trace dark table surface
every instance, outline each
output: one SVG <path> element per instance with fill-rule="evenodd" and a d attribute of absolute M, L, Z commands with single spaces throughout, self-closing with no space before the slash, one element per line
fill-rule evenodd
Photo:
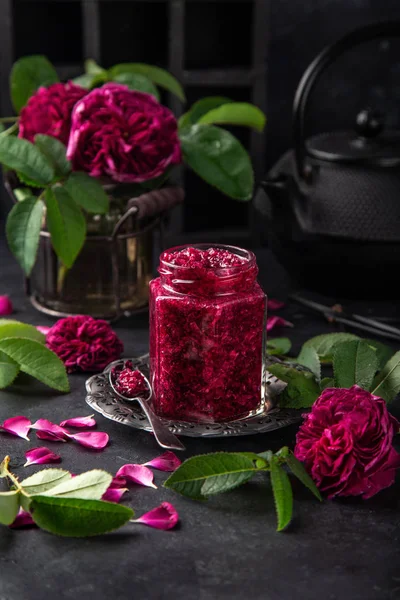
<path fill-rule="evenodd" d="M 158 490 L 133 486 L 123 499 L 139 515 L 163 501 L 173 502 L 180 515 L 180 525 L 174 530 L 166 532 L 130 525 L 108 535 L 86 539 L 58 538 L 37 529 L 21 530 L 0 529 L 0 600 L 39 600 L 50 598 L 101 600 L 187 598 L 197 600 L 251 597 L 255 600 L 327 599 L 332 600 L 392 600 L 400 597 L 400 482 L 366 502 L 356 498 L 318 503 L 308 491 L 294 483 L 295 506 L 293 522 L 285 533 L 276 533 L 274 507 L 268 484 L 261 476 L 243 487 L 202 504 L 185 499 L 162 487 L 166 474 L 154 472 Z M 143 463 L 161 453 L 152 436 L 109 421 L 98 415 L 98 428 L 109 433 L 111 442 L 103 452 L 95 453 L 74 444 L 52 444 L 51 448 L 62 456 L 62 467 L 77 473 L 99 467 L 113 473 L 125 463 Z M 17 385 L 0 393 L 0 422 L 14 415 L 25 415 L 33 421 L 44 417 L 54 422 L 91 413 L 84 401 L 84 374 L 70 376 L 71 394 L 58 396 L 44 387 Z M 261 451 L 294 444 L 297 425 L 266 434 L 227 439 L 183 439 L 188 449 L 181 458 L 214 451 Z M 53 321 L 33 310 L 23 294 L 20 271 L 0 240 L 0 294 L 8 293 L 14 302 L 16 319 L 34 324 L 51 325 Z M 291 304 L 281 313 L 293 321 L 296 327 L 276 333 L 291 337 L 296 352 L 311 335 L 338 330 L 318 316 Z M 140 354 L 148 349 L 148 316 L 142 315 L 118 322 L 114 327 L 125 344 L 125 357 Z M 260 280 L 270 297 L 286 298 L 290 285 L 288 278 L 267 250 L 259 250 Z M 4 434 L 0 436 L 0 457 L 10 454 L 14 471 L 22 478 L 41 468 L 36 466 L 23 468 L 25 450 L 39 444 L 32 433 L 30 443 Z M 395 315 L 396 303 L 364 303 L 351 304 L 365 314 Z"/>

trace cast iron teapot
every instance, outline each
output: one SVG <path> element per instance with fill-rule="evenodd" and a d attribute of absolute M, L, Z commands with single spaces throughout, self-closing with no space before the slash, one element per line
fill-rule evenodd
<path fill-rule="evenodd" d="M 296 91 L 293 108 L 293 149 L 286 153 L 271 170 L 260 186 L 254 200 L 254 207 L 261 216 L 268 243 L 278 258 L 301 285 L 334 295 L 338 293 L 350 295 L 388 296 L 386 284 L 394 286 L 400 275 L 400 131 L 389 131 L 385 129 L 383 116 L 371 108 L 365 108 L 356 116 L 354 131 L 342 131 L 323 133 L 306 140 L 305 121 L 310 95 L 316 83 L 329 65 L 345 52 L 362 43 L 381 37 L 400 36 L 400 22 L 375 24 L 355 31 L 323 50 L 306 70 Z"/>

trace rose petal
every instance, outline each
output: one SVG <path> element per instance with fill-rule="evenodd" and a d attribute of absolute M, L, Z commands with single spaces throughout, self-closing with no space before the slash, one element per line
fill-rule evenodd
<path fill-rule="evenodd" d="M 8 295 L 1 295 L 0 298 L 0 316 L 4 316 L 12 314 L 13 310 L 13 306 L 11 301 Z"/>
<path fill-rule="evenodd" d="M 48 464 L 62 461 L 61 460 L 61 457 L 58 455 L 52 452 L 46 447 L 38 447 L 27 451 L 25 454 L 27 461 L 24 465 L 25 467 L 30 465 L 37 464 Z"/>
<path fill-rule="evenodd" d="M 96 426 L 96 422 L 92 415 L 89 415 L 91 416 L 73 418 L 62 421 L 60 424 L 61 427 L 72 427 L 79 428 L 88 427 L 88 428 Z"/>
<path fill-rule="evenodd" d="M 267 331 L 271 331 L 273 329 L 277 327 L 291 327 L 295 326 L 291 322 L 287 321 L 281 317 L 277 316 L 272 316 L 267 318 Z"/>
<path fill-rule="evenodd" d="M 53 433 L 45 431 L 36 431 L 36 435 L 39 440 L 43 440 L 55 442 L 61 442 L 66 443 L 68 439 L 64 439 Z"/>
<path fill-rule="evenodd" d="M 92 449 L 98 450 L 102 449 L 107 445 L 109 441 L 109 437 L 107 433 L 101 432 L 84 432 L 80 433 L 74 434 L 67 433 L 67 437 L 73 440 L 83 446 Z"/>
<path fill-rule="evenodd" d="M 10 528 L 15 528 L 13 529 L 27 527 L 33 526 L 36 527 L 36 525 L 33 520 L 29 512 L 24 511 L 21 507 L 16 517 L 12 524 L 9 525 Z"/>
<path fill-rule="evenodd" d="M 44 335 L 46 336 L 48 332 L 49 332 L 51 328 L 47 326 L 36 326 L 36 329 Z"/>
<path fill-rule="evenodd" d="M 138 484 L 157 489 L 157 486 L 153 482 L 153 474 L 151 470 L 145 466 L 136 464 L 126 464 L 121 467 L 117 472 L 116 476 L 119 477 L 120 476 L 124 477 L 128 480 Z"/>
<path fill-rule="evenodd" d="M 116 476 L 114 477 L 113 477 L 112 481 L 109 487 L 112 488 L 118 488 L 125 487 L 127 483 L 126 479 L 124 477 L 120 476 Z"/>
<path fill-rule="evenodd" d="M 155 458 L 148 462 L 147 462 L 142 466 L 148 466 L 162 471 L 169 472 L 175 471 L 178 467 L 182 464 L 180 459 L 171 451 L 168 451 L 163 454 Z"/>
<path fill-rule="evenodd" d="M 20 437 L 29 441 L 28 435 L 27 435 L 29 431 L 32 426 L 31 421 L 27 418 L 23 416 L 17 416 L 8 419 L 4 421 L 2 425 L 0 425 L 0 430 L 4 431 L 13 435 Z"/>
<path fill-rule="evenodd" d="M 167 502 L 163 502 L 161 505 L 144 514 L 139 518 L 130 522 L 139 523 L 155 528 L 163 530 L 168 530 L 174 528 L 178 522 L 179 516 L 173 505 Z"/>
<path fill-rule="evenodd" d="M 68 432 L 61 427 L 51 422 L 46 419 L 40 419 L 30 426 L 36 430 L 38 439 L 44 439 L 54 441 L 66 441 Z"/>
<path fill-rule="evenodd" d="M 102 500 L 110 502 L 118 503 L 125 492 L 128 491 L 128 488 L 114 488 L 110 486 L 102 496 Z"/>
<path fill-rule="evenodd" d="M 269 298 L 267 302 L 267 309 L 271 311 L 274 311 L 282 309 L 285 305 L 285 303 L 276 299 L 270 298 Z"/>

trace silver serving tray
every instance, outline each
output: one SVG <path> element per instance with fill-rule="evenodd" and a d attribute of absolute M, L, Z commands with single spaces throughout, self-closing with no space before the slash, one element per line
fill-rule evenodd
<path fill-rule="evenodd" d="M 265 381 L 268 397 L 264 407 L 255 415 L 231 421 L 202 423 L 162 419 L 174 434 L 195 437 L 214 437 L 239 436 L 269 432 L 290 425 L 299 421 L 304 411 L 277 407 L 269 408 L 277 403 L 274 399 L 283 391 L 287 384 L 279 380 L 267 371 L 265 377 Z M 86 402 L 91 408 L 105 417 L 116 422 L 135 428 L 151 432 L 151 427 L 146 417 L 137 402 L 126 402 L 115 395 L 109 383 L 108 374 L 111 368 L 125 362 L 125 360 L 131 360 L 134 367 L 139 368 L 149 378 L 149 356 L 147 354 L 140 357 L 115 361 L 106 367 L 102 373 L 94 375 L 86 381 Z"/>

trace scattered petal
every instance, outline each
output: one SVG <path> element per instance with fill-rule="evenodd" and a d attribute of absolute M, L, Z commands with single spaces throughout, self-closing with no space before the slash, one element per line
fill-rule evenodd
<path fill-rule="evenodd" d="M 44 439 L 52 441 L 66 441 L 67 435 L 67 431 L 61 427 L 45 419 L 38 419 L 31 427 L 36 430 L 37 436 L 40 439 Z"/>
<path fill-rule="evenodd" d="M 102 496 L 102 500 L 112 502 L 118 503 L 125 492 L 128 491 L 128 488 L 114 488 L 110 486 Z"/>
<path fill-rule="evenodd" d="M 21 507 L 16 517 L 12 524 L 9 525 L 10 528 L 20 528 L 33 526 L 36 527 L 36 525 L 33 520 L 29 512 L 24 511 Z"/>
<path fill-rule="evenodd" d="M 179 516 L 173 505 L 167 502 L 163 502 L 161 505 L 144 514 L 140 518 L 130 521 L 134 523 L 140 523 L 155 528 L 163 530 L 168 530 L 174 528 L 178 522 Z"/>
<path fill-rule="evenodd" d="M 112 481 L 109 487 L 112 488 L 121 488 L 126 486 L 127 482 L 125 477 L 120 476 L 117 476 L 113 477 Z"/>
<path fill-rule="evenodd" d="M 72 434 L 68 433 L 66 434 L 68 438 L 73 440 L 85 447 L 92 449 L 98 450 L 102 449 L 107 445 L 109 441 L 109 437 L 107 433 L 101 432 L 81 432 L 83 433 Z"/>
<path fill-rule="evenodd" d="M 281 317 L 277 316 L 272 316 L 267 318 L 267 331 L 271 331 L 273 329 L 277 327 L 291 327 L 295 326 L 291 322 L 287 321 Z"/>
<path fill-rule="evenodd" d="M 159 470 L 167 472 L 172 472 L 176 470 L 181 464 L 181 460 L 171 451 L 166 451 L 165 453 L 159 456 L 144 464 L 143 466 L 147 466 L 152 467 Z"/>
<path fill-rule="evenodd" d="M 57 442 L 63 442 L 63 443 L 67 442 L 67 439 L 62 438 L 59 436 L 53 433 L 46 431 L 36 431 L 36 435 L 38 439 L 43 440 Z"/>
<path fill-rule="evenodd" d="M 73 418 L 62 421 L 60 424 L 61 427 L 70 427 L 79 428 L 88 427 L 88 428 L 96 426 L 96 422 L 92 415 L 89 415 L 91 416 Z"/>
<path fill-rule="evenodd" d="M 13 313 L 13 306 L 11 301 L 8 295 L 0 295 L 0 316 L 4 316 L 9 315 Z"/>
<path fill-rule="evenodd" d="M 46 336 L 50 330 L 51 328 L 47 326 L 36 326 L 36 329 L 44 335 Z"/>
<path fill-rule="evenodd" d="M 4 431 L 13 435 L 20 437 L 29 441 L 28 434 L 29 431 L 32 426 L 31 421 L 27 418 L 23 416 L 17 416 L 8 419 L 4 421 L 2 425 L 0 425 L 0 430 Z"/>
<path fill-rule="evenodd" d="M 52 452 L 46 447 L 38 447 L 27 451 L 25 454 L 27 461 L 24 465 L 25 467 L 30 465 L 37 464 L 47 464 L 59 462 L 61 461 L 61 457 L 58 455 Z"/>
<path fill-rule="evenodd" d="M 270 298 L 269 298 L 267 302 L 267 306 L 268 310 L 273 311 L 279 310 L 283 308 L 285 305 L 285 303 L 276 299 Z"/>
<path fill-rule="evenodd" d="M 157 486 L 153 482 L 153 474 L 151 470 L 145 466 L 136 464 L 126 464 L 121 467 L 118 471 L 116 475 L 117 477 L 121 476 L 126 478 L 127 480 L 138 484 L 157 489 Z"/>

